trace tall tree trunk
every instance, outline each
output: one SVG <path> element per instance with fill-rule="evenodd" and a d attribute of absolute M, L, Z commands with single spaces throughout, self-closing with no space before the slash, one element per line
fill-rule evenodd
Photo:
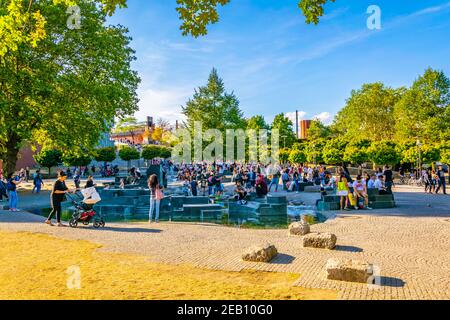
<path fill-rule="evenodd" d="M 16 138 L 17 137 L 11 137 L 7 142 L 5 145 L 6 146 L 6 150 L 5 155 L 6 153 L 5 159 L 6 161 L 5 170 L 7 174 L 16 172 L 15 171 L 16 165 L 18 157 L 19 150 L 18 146 L 19 144 Z"/>

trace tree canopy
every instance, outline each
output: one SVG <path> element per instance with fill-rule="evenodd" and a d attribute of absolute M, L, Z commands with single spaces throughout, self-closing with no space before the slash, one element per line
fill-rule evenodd
<path fill-rule="evenodd" d="M 210 74 L 206 85 L 202 86 L 195 90 L 193 97 L 186 103 L 186 106 L 182 107 L 182 113 L 187 117 L 187 125 L 189 129 L 193 130 L 194 126 L 194 122 L 202 122 L 203 130 L 212 129 L 217 129 L 223 132 L 227 129 L 245 129 L 246 123 L 242 112 L 239 107 L 239 102 L 234 93 L 227 93 L 223 81 L 219 76 L 217 70 L 213 69 Z"/>
<path fill-rule="evenodd" d="M 65 24 L 67 18 L 66 9 L 62 0 L 56 5 L 50 1 L 31 1 L 33 12 L 39 12 L 46 17 L 45 29 L 47 35 L 39 41 L 39 47 L 26 41 L 19 43 L 16 50 L 7 50 L 0 58 L 0 155 L 6 162 L 6 171 L 13 171 L 17 160 L 17 154 L 21 146 L 28 141 L 36 142 L 44 148 L 66 150 L 75 152 L 82 150 L 92 150 L 98 142 L 101 133 L 108 130 L 115 117 L 121 118 L 138 110 L 136 92 L 139 79 L 136 72 L 132 70 L 130 64 L 135 59 L 133 50 L 129 47 L 130 39 L 127 35 L 128 30 L 120 26 L 105 26 L 106 13 L 92 1 L 76 1 L 83 11 L 83 28 L 79 30 L 69 30 Z M 23 1 L 9 0 L 0 4 L 2 12 L 15 5 L 23 5 Z M 0 27 L 0 40 L 5 43 L 5 30 Z M 0 17 L 4 21 L 9 15 Z"/>
<path fill-rule="evenodd" d="M 450 122 L 450 79 L 441 71 L 437 71 L 430 68 L 412 84 L 411 88 L 406 91 L 402 98 L 395 107 L 396 129 L 396 140 L 414 142 L 418 139 L 423 143 L 439 143 L 445 141 L 450 129 L 448 125 Z"/>
<path fill-rule="evenodd" d="M 132 160 L 136 160 L 140 159 L 140 154 L 135 148 L 126 146 L 120 149 L 118 154 L 120 158 L 121 159 L 128 162 L 127 163 L 128 167 L 130 167 L 130 161 Z"/>
<path fill-rule="evenodd" d="M 332 133 L 330 127 L 325 125 L 319 120 L 315 119 L 317 120 L 312 120 L 311 123 L 310 127 L 308 130 L 307 135 L 309 140 L 322 139 L 326 139 L 330 137 Z"/>
<path fill-rule="evenodd" d="M 51 172 L 51 168 L 59 165 L 62 161 L 62 152 L 58 150 L 52 149 L 46 149 L 48 150 L 43 150 L 34 156 L 34 158 L 38 164 L 44 167 L 48 168 L 48 173 L 50 177 Z"/>
<path fill-rule="evenodd" d="M 280 145 L 284 148 L 290 148 L 297 140 L 296 136 L 294 132 L 293 125 L 292 121 L 287 117 L 286 117 L 284 113 L 275 116 L 274 120 L 271 126 L 271 129 L 277 129 L 279 130 L 280 138 Z"/>
<path fill-rule="evenodd" d="M 115 160 L 116 158 L 116 152 L 115 147 L 108 147 L 104 148 L 100 148 L 94 151 L 94 157 L 97 162 L 111 162 Z"/>
<path fill-rule="evenodd" d="M 270 127 L 265 120 L 263 116 L 259 115 L 257 115 L 252 117 L 247 120 L 247 129 L 252 130 L 257 130 L 255 131 L 262 130 L 268 130 L 271 128 Z"/>
<path fill-rule="evenodd" d="M 345 107 L 338 113 L 333 126 L 336 131 L 343 135 L 345 135 L 350 139 L 367 139 L 373 141 L 384 139 L 393 139 L 395 132 L 394 106 L 401 96 L 401 89 L 397 90 L 387 87 L 381 83 L 373 83 L 371 84 L 364 84 L 361 89 L 352 91 L 350 97 L 347 101 Z"/>
<path fill-rule="evenodd" d="M 50 0 L 46 1 L 28 0 L 3 0 L 0 4 L 0 39 L 3 45 L 0 48 L 0 57 L 9 52 L 17 51 L 21 45 L 36 47 L 51 33 L 48 27 L 51 17 L 40 7 L 43 5 L 50 7 L 57 7 L 65 12 L 69 6 L 78 5 L 81 7 L 86 0 Z M 183 35 L 191 35 L 195 37 L 206 35 L 208 26 L 219 21 L 218 7 L 229 4 L 230 0 L 176 0 L 176 9 L 182 22 L 180 29 Z M 317 24 L 320 18 L 324 13 L 324 5 L 329 2 L 333 2 L 336 0 L 299 0 L 298 7 L 302 10 L 307 22 Z M 91 0 L 90 2 L 106 14 L 111 15 L 119 8 L 126 7 L 127 0 Z M 83 8 L 82 12 L 83 24 L 86 13 Z M 67 21 L 68 16 L 66 15 L 62 21 Z"/>

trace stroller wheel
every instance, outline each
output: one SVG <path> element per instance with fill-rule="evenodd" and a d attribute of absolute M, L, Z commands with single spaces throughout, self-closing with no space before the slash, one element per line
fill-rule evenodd
<path fill-rule="evenodd" d="M 105 221 L 102 220 L 100 223 L 101 225 L 101 227 L 105 227 Z"/>
<path fill-rule="evenodd" d="M 93 227 L 97 229 L 100 228 L 101 224 L 101 223 L 96 221 L 97 222 L 94 222 L 93 226 L 95 226 Z"/>
<path fill-rule="evenodd" d="M 72 218 L 69 222 L 69 226 L 73 228 L 76 228 L 78 224 L 77 220 L 73 219 Z"/>

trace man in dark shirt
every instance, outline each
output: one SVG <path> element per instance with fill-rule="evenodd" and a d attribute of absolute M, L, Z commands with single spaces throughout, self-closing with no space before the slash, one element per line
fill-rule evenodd
<path fill-rule="evenodd" d="M 62 209 L 61 205 L 65 200 L 65 195 L 69 190 L 66 185 L 65 181 L 67 177 L 65 172 L 61 171 L 59 174 L 58 179 L 54 184 L 53 189 L 51 193 L 51 202 L 52 210 L 49 215 L 45 223 L 53 227 L 51 220 L 56 213 L 57 225 L 59 228 L 64 226 L 61 222 L 61 215 Z"/>
<path fill-rule="evenodd" d="M 390 170 L 389 166 L 385 166 L 385 169 L 383 174 L 385 178 L 385 185 L 387 193 L 391 194 L 392 193 L 393 179 L 393 174 L 392 170 Z"/>
<path fill-rule="evenodd" d="M 197 189 L 198 183 L 195 176 L 194 175 L 191 179 L 190 185 L 192 194 L 192 196 L 196 197 L 198 194 Z"/>
<path fill-rule="evenodd" d="M 439 179 L 438 182 L 438 187 L 435 192 L 436 194 L 439 193 L 439 192 L 442 187 L 443 194 L 446 194 L 446 188 L 445 171 L 443 170 L 443 166 L 439 166 L 437 171 L 436 173 Z"/>

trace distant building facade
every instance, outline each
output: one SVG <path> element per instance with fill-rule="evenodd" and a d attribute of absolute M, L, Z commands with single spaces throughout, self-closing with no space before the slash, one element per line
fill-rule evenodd
<path fill-rule="evenodd" d="M 300 140 L 304 140 L 308 139 L 308 131 L 311 125 L 312 121 L 310 120 L 301 120 L 299 123 L 299 138 Z"/>
<path fill-rule="evenodd" d="M 20 150 L 18 154 L 18 158 L 16 164 L 16 170 L 19 170 L 23 168 L 25 169 L 27 167 L 32 168 L 36 166 L 37 164 L 34 158 L 34 155 L 40 151 L 40 147 L 38 146 L 36 150 L 36 152 L 32 150 L 31 145 L 27 144 L 20 149 Z M 0 160 L 0 170 L 3 170 L 3 162 L 4 161 Z"/>
<path fill-rule="evenodd" d="M 110 137 L 113 142 L 117 145 L 142 145 L 155 143 L 151 138 L 151 137 L 155 129 L 155 125 L 153 117 L 147 117 L 147 121 L 142 123 L 134 129 L 127 132 L 111 133 Z"/>

